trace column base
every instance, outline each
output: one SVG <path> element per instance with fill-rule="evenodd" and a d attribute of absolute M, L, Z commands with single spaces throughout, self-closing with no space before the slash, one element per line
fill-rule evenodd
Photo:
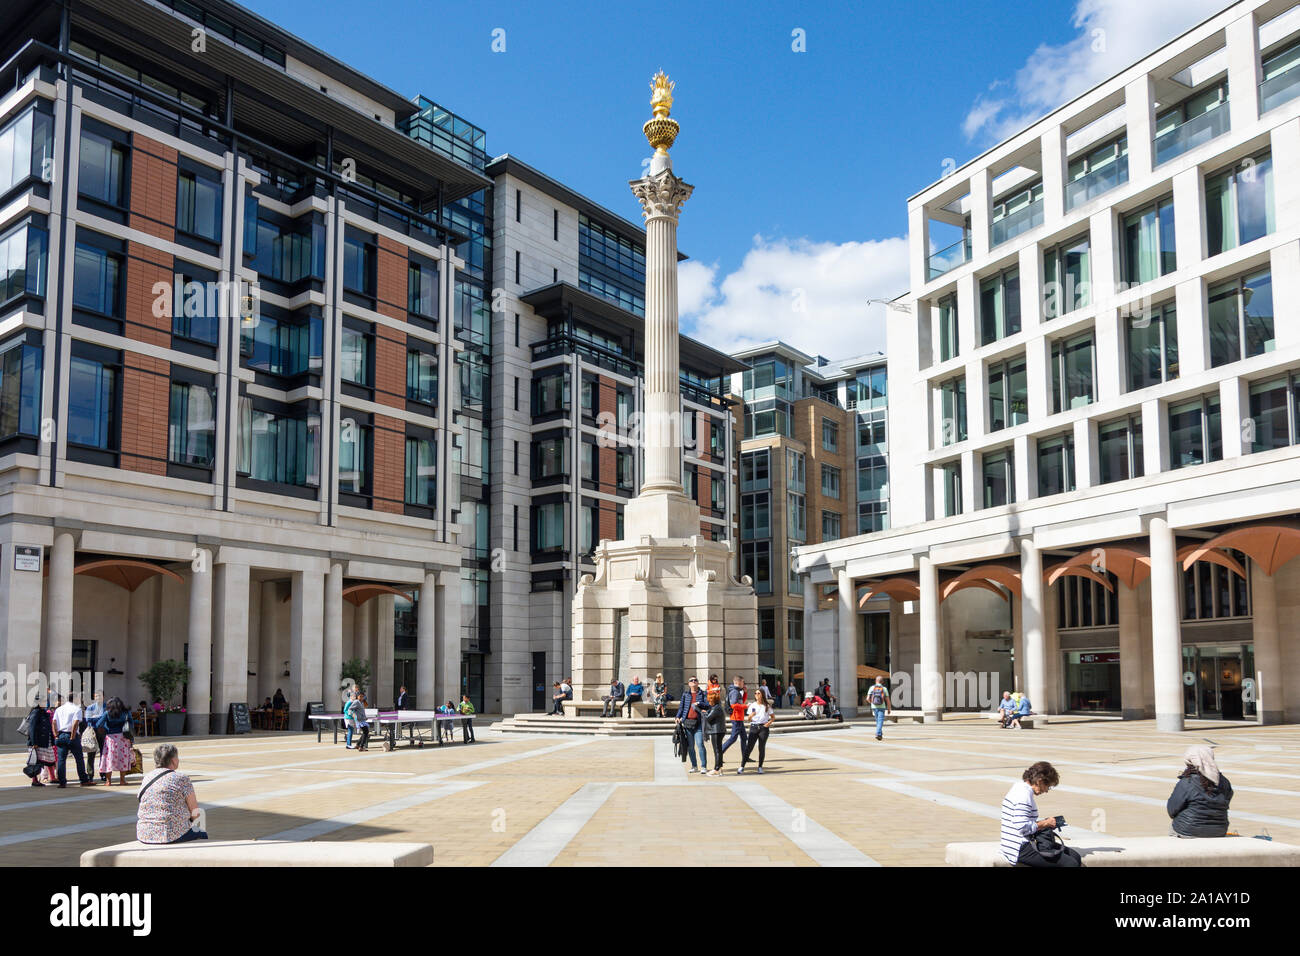
<path fill-rule="evenodd" d="M 1122 709 L 1122 720 L 1138 720 L 1145 719 L 1146 715 L 1145 711 L 1140 708 L 1134 709 Z"/>
<path fill-rule="evenodd" d="M 942 712 L 934 711 L 925 711 L 923 714 L 923 723 L 937 723 L 942 722 Z"/>
<path fill-rule="evenodd" d="M 1179 713 L 1177 714 L 1157 714 L 1156 719 L 1157 730 L 1161 732 L 1180 733 L 1185 730 L 1185 719 L 1183 714 Z"/>
<path fill-rule="evenodd" d="M 206 735 L 210 734 L 211 718 L 212 715 L 205 713 L 189 713 L 186 720 L 185 733 L 188 736 L 197 736 Z"/>
<path fill-rule="evenodd" d="M 859 716 L 859 708 L 854 706 L 847 706 L 841 705 L 840 711 L 845 720 L 855 718 Z"/>
<path fill-rule="evenodd" d="M 1260 725 L 1274 725 L 1286 723 L 1285 712 L 1281 710 L 1264 710 L 1259 713 L 1259 721 Z"/>

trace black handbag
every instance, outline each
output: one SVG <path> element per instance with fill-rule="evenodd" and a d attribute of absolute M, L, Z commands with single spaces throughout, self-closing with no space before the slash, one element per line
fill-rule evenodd
<path fill-rule="evenodd" d="M 1044 861 L 1050 864 L 1057 864 L 1063 855 L 1073 858 L 1081 862 L 1081 857 L 1078 852 L 1064 843 L 1059 836 L 1054 827 L 1037 830 L 1034 837 L 1034 845 L 1037 852 Z"/>

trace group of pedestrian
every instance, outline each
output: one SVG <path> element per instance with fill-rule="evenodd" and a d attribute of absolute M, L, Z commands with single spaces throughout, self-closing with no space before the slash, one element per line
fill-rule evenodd
<path fill-rule="evenodd" d="M 1014 692 L 1004 691 L 995 713 L 994 718 L 1001 728 L 1022 730 L 1022 719 L 1032 715 L 1032 705 L 1027 696 L 1018 691 Z"/>
<path fill-rule="evenodd" d="M 125 774 L 133 769 L 133 732 L 130 710 L 120 697 L 112 697 L 105 705 L 100 694 L 96 693 L 90 706 L 83 707 L 80 693 L 70 693 L 66 699 L 60 696 L 54 707 L 33 705 L 18 730 L 27 737 L 28 757 L 24 771 L 34 788 L 54 784 L 61 788 L 67 787 L 67 758 L 72 755 L 80 786 L 95 785 L 95 759 L 99 756 L 99 776 L 104 785 L 111 785 L 113 772 L 117 772 L 120 785 L 125 785 Z"/>
<path fill-rule="evenodd" d="M 467 694 L 463 694 L 459 705 L 455 704 L 452 700 L 448 700 L 437 708 L 436 712 L 448 718 L 438 721 L 440 740 L 444 738 L 449 742 L 454 741 L 454 731 L 457 720 L 451 718 L 455 715 L 460 715 L 463 728 L 463 742 L 468 743 L 476 742 L 473 727 L 473 717 L 476 713 L 476 709 Z"/>
<path fill-rule="evenodd" d="M 1058 837 L 1066 822 L 1063 816 L 1040 818 L 1036 799 L 1060 784 L 1059 772 L 1048 762 L 1040 760 L 1025 770 L 1020 781 L 1012 785 L 1002 802 L 1000 847 L 1002 856 L 1011 864 L 1033 867 L 1078 867 L 1082 865 L 1082 856 Z M 1211 746 L 1199 745 L 1188 748 L 1184 755 L 1184 765 L 1165 807 L 1171 824 L 1167 835 L 1185 839 L 1226 837 L 1229 827 L 1228 812 L 1233 793 L 1231 784 L 1218 768 Z"/>
<path fill-rule="evenodd" d="M 728 748 L 739 739 L 742 754 L 737 773 L 743 773 L 757 748 L 757 773 L 763 773 L 767 739 L 775 717 L 772 697 L 764 686 L 760 686 L 751 702 L 744 679 L 738 674 L 724 692 L 715 675 L 710 675 L 708 686 L 702 689 L 697 678 L 691 677 L 680 700 L 676 716 L 675 740 L 683 763 L 689 758 L 691 766 L 690 772 L 718 776 L 723 773 L 724 755 Z M 705 743 L 706 736 L 712 746 L 714 761 L 712 769 L 708 765 Z M 724 744 L 723 738 L 729 723 L 731 732 Z"/>
<path fill-rule="evenodd" d="M 571 677 L 565 677 L 558 681 L 553 683 L 553 707 L 549 714 L 563 716 L 564 712 L 563 707 L 564 701 L 573 701 L 573 686 Z"/>

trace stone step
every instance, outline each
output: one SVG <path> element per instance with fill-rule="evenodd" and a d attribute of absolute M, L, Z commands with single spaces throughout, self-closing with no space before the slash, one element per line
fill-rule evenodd
<path fill-rule="evenodd" d="M 676 724 L 670 720 L 650 719 L 548 718 L 544 715 L 516 715 L 494 724 L 491 728 L 508 733 L 574 734 L 618 737 L 627 736 L 671 736 Z M 772 735 L 846 729 L 852 725 L 832 720 L 807 720 L 797 719 L 776 722 L 771 730 Z"/>

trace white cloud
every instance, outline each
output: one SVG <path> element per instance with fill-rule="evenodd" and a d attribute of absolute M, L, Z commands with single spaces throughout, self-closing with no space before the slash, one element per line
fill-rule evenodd
<path fill-rule="evenodd" d="M 1196 24 L 1230 5 L 1226 0 L 1143 0 L 1142 4 L 1128 0 L 1078 0 L 1071 22 L 1080 34 L 1062 45 L 1039 45 L 1011 81 L 997 80 L 974 103 L 962 125 L 967 138 L 998 142 L 1022 130 L 1026 126 L 1127 67 Z"/>
<path fill-rule="evenodd" d="M 688 261 L 679 268 L 679 304 L 682 331 L 728 353 L 753 344 L 779 339 L 803 351 L 836 359 L 885 349 L 884 306 L 866 303 L 870 299 L 891 299 L 908 288 L 907 242 L 904 237 L 856 242 L 815 242 L 805 239 L 766 239 L 757 235 L 739 268 L 719 280 L 717 266 Z"/>

